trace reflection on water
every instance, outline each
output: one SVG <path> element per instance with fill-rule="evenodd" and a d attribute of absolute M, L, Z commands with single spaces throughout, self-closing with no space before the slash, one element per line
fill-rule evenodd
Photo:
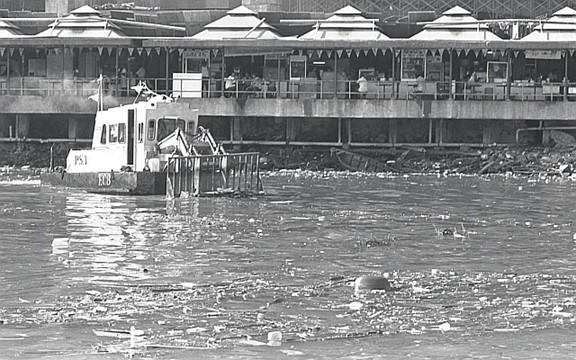
<path fill-rule="evenodd" d="M 464 344 L 470 341 L 481 343 L 497 331 L 510 331 L 530 344 L 532 331 L 555 331 L 573 335 L 575 318 L 576 248 L 574 221 L 576 196 L 572 182 L 541 182 L 518 179 L 463 177 L 388 177 L 319 173 L 282 173 L 266 177 L 267 196 L 253 199 L 214 198 L 166 200 L 162 197 L 135 197 L 107 196 L 51 189 L 25 182 L 0 184 L 0 287 L 0 319 L 8 326 L 25 325 L 32 334 L 39 331 L 57 316 L 37 309 L 57 304 L 67 297 L 80 303 L 64 322 L 80 330 L 64 352 L 87 351 L 103 340 L 91 333 L 92 328 L 146 326 L 156 343 L 174 344 L 168 331 L 199 327 L 189 316 L 215 309 L 225 314 L 226 319 L 203 319 L 200 327 L 241 332 L 260 315 L 267 319 L 265 330 L 280 326 L 287 333 L 299 327 L 312 342 L 297 342 L 298 351 L 317 357 L 337 354 L 331 345 L 313 340 L 334 338 L 337 333 L 383 333 L 361 343 L 365 356 L 380 354 L 381 341 L 389 341 L 395 352 L 408 356 L 413 342 L 451 344 L 454 352 L 472 356 Z M 354 300 L 345 280 L 366 274 L 387 274 L 393 284 L 401 289 L 396 293 L 361 300 L 363 308 L 357 312 L 345 309 Z M 41 354 L 55 346 L 51 343 L 28 348 L 34 341 L 8 339 L 0 330 L 0 347 L 14 347 L 18 354 Z M 115 302 L 121 302 L 130 315 L 112 314 Z M 203 343 L 207 338 L 187 335 L 182 338 L 189 344 Z M 554 354 L 569 354 L 575 344 L 564 343 Z M 87 304 L 97 300 L 106 314 L 96 314 Z M 133 305 L 153 302 L 170 299 L 169 306 Z M 266 354 L 237 345 L 243 348 L 247 357 Z M 434 350 L 440 359 L 451 353 L 441 347 Z M 148 290 L 154 286 L 171 287 L 167 293 Z M 206 356 L 222 357 L 229 353 L 224 349 Z M 495 348 L 484 350 L 489 354 L 500 354 Z M 352 350 L 350 359 L 362 355 Z"/>

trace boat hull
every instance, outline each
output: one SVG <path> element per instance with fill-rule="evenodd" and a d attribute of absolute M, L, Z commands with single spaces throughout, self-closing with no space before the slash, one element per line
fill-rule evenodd
<path fill-rule="evenodd" d="M 56 172 L 49 172 L 41 174 L 41 183 L 47 185 L 83 189 L 89 192 L 111 194 L 155 195 L 165 195 L 166 191 L 166 174 L 161 172 L 94 172 L 78 173 Z"/>
<path fill-rule="evenodd" d="M 366 156 L 349 151 L 341 149 L 332 148 L 331 151 L 332 155 L 335 155 L 341 166 L 348 170 L 354 171 L 367 172 L 386 172 L 395 170 L 386 164 Z"/>

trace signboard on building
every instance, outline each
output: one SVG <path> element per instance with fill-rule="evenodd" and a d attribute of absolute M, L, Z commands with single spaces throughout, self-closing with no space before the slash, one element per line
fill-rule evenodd
<path fill-rule="evenodd" d="M 560 50 L 526 50 L 525 53 L 525 58 L 528 59 L 561 59 L 562 55 L 562 51 Z"/>

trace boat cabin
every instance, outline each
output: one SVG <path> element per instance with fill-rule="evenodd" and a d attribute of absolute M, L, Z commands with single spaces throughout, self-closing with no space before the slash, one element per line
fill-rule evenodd
<path fill-rule="evenodd" d="M 136 103 L 112 108 L 97 112 L 91 150 L 72 150 L 68 155 L 66 172 L 73 172 L 146 171 L 158 172 L 162 170 L 161 158 L 157 143 L 173 133 L 179 127 L 185 134 L 191 136 L 196 134 L 198 125 L 198 111 L 190 108 L 190 104 L 174 102 L 143 101 Z"/>

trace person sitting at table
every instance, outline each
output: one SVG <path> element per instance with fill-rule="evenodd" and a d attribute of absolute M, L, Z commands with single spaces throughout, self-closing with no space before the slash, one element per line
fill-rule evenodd
<path fill-rule="evenodd" d="M 257 85 L 256 75 L 252 74 L 253 75 L 246 75 L 244 79 L 242 81 L 242 89 L 245 93 L 246 96 L 254 96 L 260 89 Z"/>
<path fill-rule="evenodd" d="M 255 75 L 252 76 L 252 81 L 251 86 L 254 92 L 255 91 L 261 91 L 262 89 L 262 84 L 263 84 L 262 80 L 259 76 Z"/>

